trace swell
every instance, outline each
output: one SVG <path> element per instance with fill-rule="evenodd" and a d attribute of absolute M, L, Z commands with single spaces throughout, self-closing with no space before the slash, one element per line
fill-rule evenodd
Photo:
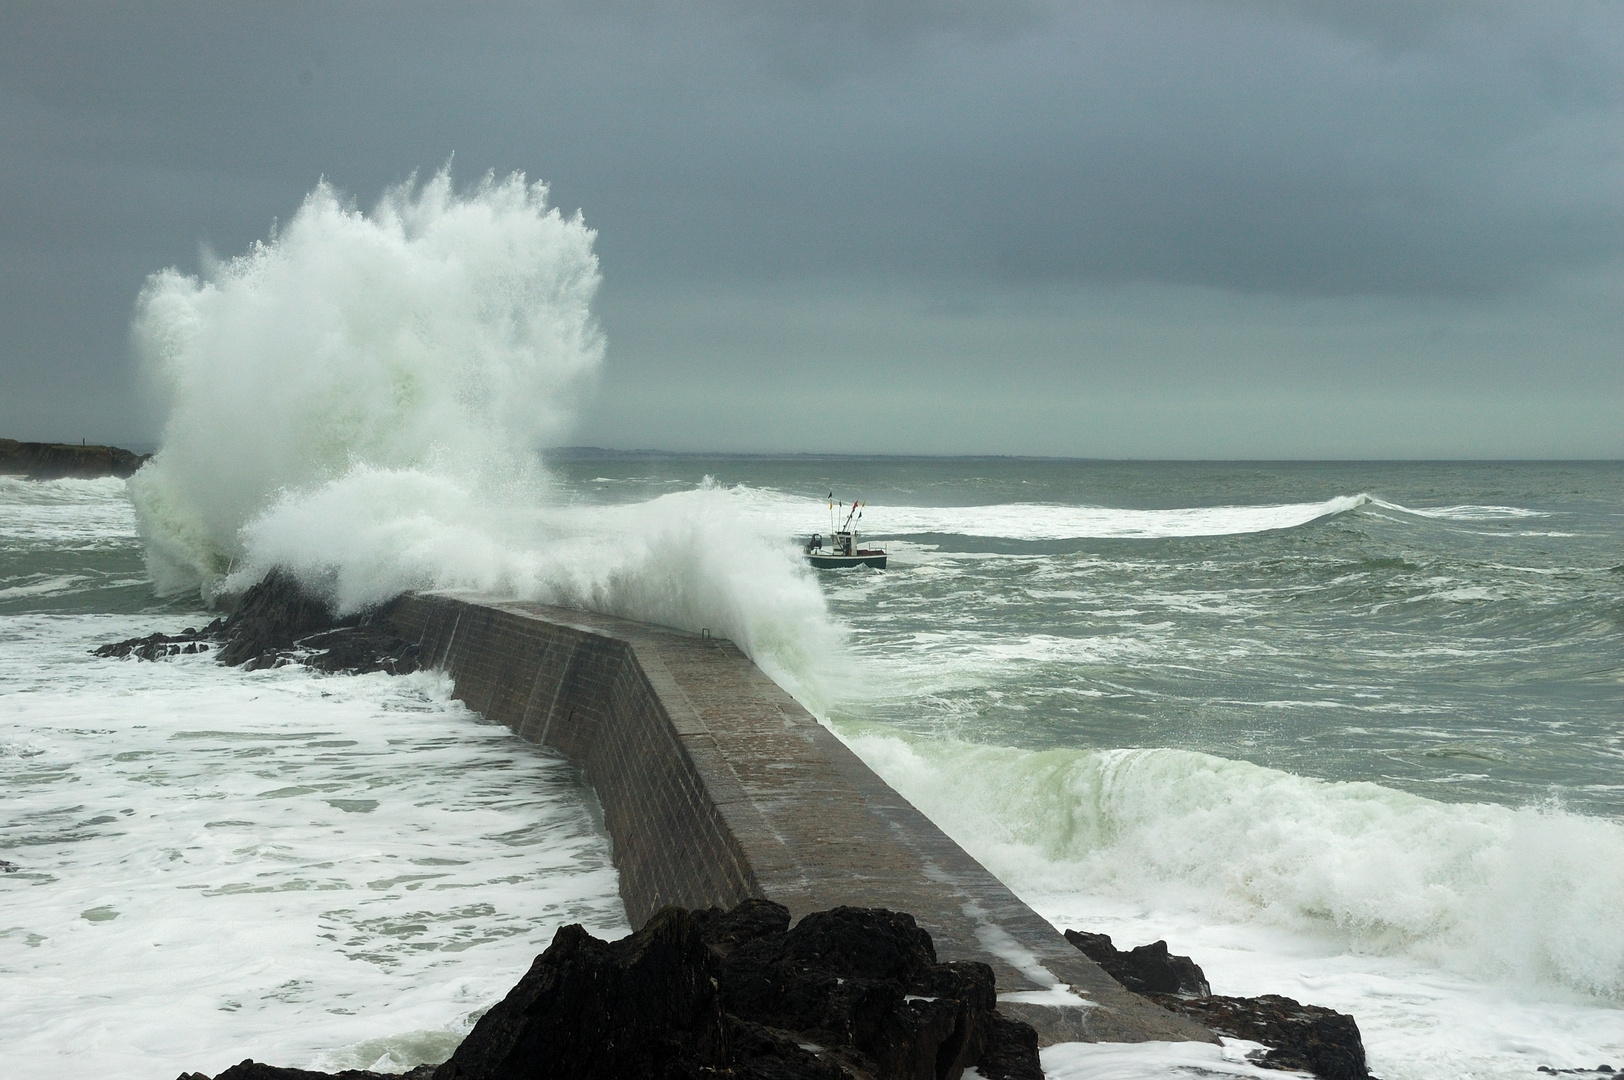
<path fill-rule="evenodd" d="M 952 545 L 965 540 L 1001 543 L 1012 551 L 1034 550 L 1056 542 L 1079 540 L 1136 540 L 1240 536 L 1298 529 L 1372 508 L 1402 515 L 1418 523 L 1437 522 L 1472 524 L 1515 522 L 1551 516 L 1547 512 L 1513 506 L 1463 505 L 1412 508 L 1363 492 L 1311 502 L 1248 504 L 1145 509 L 1064 503 L 1026 502 L 955 506 L 923 506 L 899 504 L 871 504 L 864 509 L 859 525 L 871 537 L 901 538 Z M 811 530 L 824 518 L 823 502 L 765 488 L 748 493 L 749 512 L 793 535 Z"/>
<path fill-rule="evenodd" d="M 1373 498 L 1363 493 L 1333 497 L 1322 502 L 1153 509 L 1138 509 L 1052 503 L 1012 503 L 964 506 L 870 505 L 864 509 L 860 526 L 869 537 L 968 537 L 1032 543 L 1075 539 L 1144 539 L 1240 535 L 1296 528 L 1357 510 Z M 776 524 L 787 533 L 795 534 L 815 529 L 825 513 L 823 503 L 767 490 L 750 493 L 751 514 Z"/>
<path fill-rule="evenodd" d="M 1335 940 L 1352 951 L 1400 955 L 1473 977 L 1548 985 L 1612 1001 L 1624 998 L 1624 926 L 1616 917 L 1616 898 L 1624 888 L 1624 824 L 1553 808 L 1441 803 L 1369 783 L 1326 782 L 1201 753 L 1163 749 L 1026 751 L 961 743 L 915 741 L 873 732 L 849 731 L 847 740 L 873 768 L 1019 892 L 1109 894 L 1142 903 L 1187 908 L 1213 920 L 1264 923 Z"/>

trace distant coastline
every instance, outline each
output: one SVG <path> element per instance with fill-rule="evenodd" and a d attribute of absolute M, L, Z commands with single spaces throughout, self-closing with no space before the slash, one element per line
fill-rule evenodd
<path fill-rule="evenodd" d="M 104 445 L 28 442 L 0 438 L 0 475 L 19 475 L 31 479 L 45 480 L 66 478 L 89 479 L 112 476 L 128 478 L 151 457 L 118 447 Z"/>

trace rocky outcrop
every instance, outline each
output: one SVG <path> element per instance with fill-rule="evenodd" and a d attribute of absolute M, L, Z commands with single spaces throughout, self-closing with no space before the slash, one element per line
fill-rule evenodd
<path fill-rule="evenodd" d="M 975 1063 L 987 1077 L 1038 1076 L 1035 1033 L 1023 1024 L 994 1025 L 996 994 L 991 970 L 979 963 L 937 964 L 930 937 L 906 914 L 879 909 L 841 908 L 810 914 L 791 929 L 788 909 L 764 900 L 748 900 L 729 912 L 664 909 L 636 934 L 615 943 L 599 942 L 579 927 L 564 927 L 512 993 L 483 1018 L 453 1056 L 435 1073 L 435 1080 L 508 1080 L 523 1077 L 721 1076 L 785 1080 L 951 1080 Z"/>
<path fill-rule="evenodd" d="M 0 474 L 19 475 L 34 479 L 129 477 L 152 455 L 139 455 L 123 448 L 100 445 L 44 443 L 0 439 Z"/>
<path fill-rule="evenodd" d="M 281 659 L 293 659 L 293 652 L 304 638 L 357 625 L 360 618 L 339 620 L 326 600 L 303 587 L 295 575 L 280 569 L 272 569 L 263 579 L 243 593 L 218 631 L 224 643 L 219 658 L 222 663 L 251 670 L 271 666 Z"/>
<path fill-rule="evenodd" d="M 1290 998 L 1270 994 L 1252 998 L 1213 996 L 1186 998 L 1167 995 L 1152 995 L 1152 999 L 1222 1034 L 1264 1044 L 1271 1049 L 1255 1063 L 1270 1068 L 1307 1071 L 1326 1080 L 1370 1080 L 1362 1040 L 1354 1017 L 1324 1007 L 1302 1004 Z"/>
<path fill-rule="evenodd" d="M 106 645 L 94 650 L 96 656 L 155 660 L 178 654 L 215 650 L 220 663 L 250 671 L 295 662 L 324 671 L 362 674 L 378 671 L 403 675 L 419 668 L 418 647 L 387 630 L 387 608 L 339 619 L 325 600 L 304 588 L 293 574 L 275 568 L 236 600 L 231 614 L 200 629 L 189 628 L 176 635 L 155 634 Z"/>
<path fill-rule="evenodd" d="M 1161 940 L 1123 952 L 1115 948 L 1109 935 L 1066 930 L 1066 939 L 1097 963 L 1111 976 L 1128 989 L 1144 994 L 1210 995 L 1210 987 L 1201 968 L 1188 957 L 1171 954 L 1165 941 Z"/>
<path fill-rule="evenodd" d="M 94 655 L 106 658 L 119 658 L 132 657 L 142 660 L 154 661 L 168 656 L 206 652 L 218 646 L 220 629 L 224 626 L 223 620 L 216 620 L 201 630 L 189 627 L 175 635 L 158 633 L 108 644 L 93 650 Z"/>
<path fill-rule="evenodd" d="M 1164 940 L 1123 952 L 1116 949 L 1108 935 L 1067 930 L 1065 938 L 1091 958 L 1122 985 L 1221 1034 L 1263 1044 L 1270 1049 L 1254 1063 L 1271 1068 L 1308 1071 L 1325 1080 L 1370 1080 L 1362 1040 L 1354 1018 L 1327 1008 L 1303 1004 L 1274 994 L 1250 998 L 1213 996 L 1202 969 L 1188 957 L 1171 954 Z"/>
<path fill-rule="evenodd" d="M 714 962 L 697 921 L 687 911 L 667 908 L 636 933 L 612 943 L 596 939 L 578 925 L 565 926 L 506 997 L 485 1014 L 449 1060 L 436 1071 L 436 1080 L 492 1080 L 523 1077 L 681 1077 L 699 1075 L 726 1067 L 730 1056 L 729 1035 L 720 1003 Z"/>
<path fill-rule="evenodd" d="M 765 901 L 747 901 L 730 913 L 708 912 L 707 924 L 724 951 L 719 968 L 722 1007 L 733 1018 L 772 1030 L 795 1033 L 799 1040 L 832 1050 L 831 1057 L 856 1075 L 915 1080 L 960 1076 L 965 1067 L 981 1062 L 992 1034 L 990 1020 L 997 1006 L 994 975 L 987 965 L 971 962 L 937 964 L 931 937 L 909 915 L 885 910 L 843 907 L 810 914 L 789 930 L 787 909 Z"/>
<path fill-rule="evenodd" d="M 930 936 L 908 915 L 881 909 L 841 908 L 810 914 L 791 929 L 788 909 L 764 900 L 749 900 L 728 912 L 662 909 L 638 932 L 614 942 L 601 941 L 577 925 L 563 927 L 511 992 L 482 1017 L 449 1060 L 432 1070 L 433 1080 L 698 1080 L 957 1080 L 970 1065 L 990 1080 L 1042 1080 L 1033 1028 L 998 1015 L 992 970 L 980 963 L 937 963 Z M 214 1080 L 311 1080 L 325 1075 L 243 1062 Z M 344 1073 L 343 1080 L 361 1080 L 369 1074 Z"/>

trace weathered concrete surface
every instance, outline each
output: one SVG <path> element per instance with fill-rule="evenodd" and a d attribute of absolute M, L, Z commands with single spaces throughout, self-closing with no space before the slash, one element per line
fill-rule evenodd
<path fill-rule="evenodd" d="M 603 806 L 628 915 L 635 926 L 666 905 L 729 908 L 747 897 L 765 897 L 787 906 L 795 917 L 842 904 L 907 911 L 932 934 L 940 960 L 980 960 L 994 967 L 1003 1011 L 1034 1023 L 1043 1041 L 1213 1040 L 1211 1032 L 1127 992 L 885 783 L 729 641 L 538 604 L 425 593 L 403 598 L 389 616 L 402 637 L 419 642 L 423 664 L 448 671 L 463 702 L 528 739 L 558 748 L 581 766 Z"/>

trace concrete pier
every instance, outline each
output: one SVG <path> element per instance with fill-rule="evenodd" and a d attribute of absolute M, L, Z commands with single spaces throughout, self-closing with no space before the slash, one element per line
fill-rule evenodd
<path fill-rule="evenodd" d="M 1214 1040 L 1211 1032 L 1125 991 L 889 786 L 727 640 L 543 605 L 460 595 L 420 594 L 401 598 L 389 615 L 400 635 L 420 642 L 424 664 L 450 673 L 459 700 L 526 739 L 557 748 L 582 768 L 602 804 L 627 913 L 636 926 L 665 905 L 729 907 L 750 896 L 786 904 L 794 917 L 841 904 L 909 911 L 933 937 L 940 960 L 980 960 L 993 967 L 1004 1011 L 1034 1024 L 1044 1045 L 1060 1041 Z"/>

